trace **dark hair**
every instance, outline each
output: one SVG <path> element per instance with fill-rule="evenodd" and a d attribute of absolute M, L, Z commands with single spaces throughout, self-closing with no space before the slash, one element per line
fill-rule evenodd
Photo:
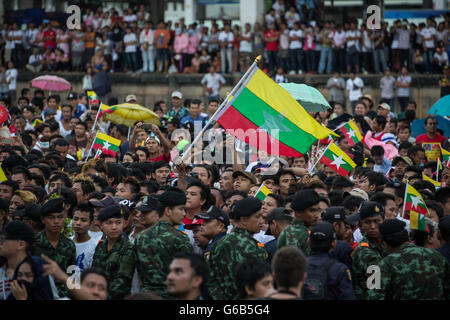
<path fill-rule="evenodd" d="M 434 194 L 436 190 L 435 191 L 435 187 L 431 182 L 423 180 L 421 180 L 412 184 L 413 187 L 420 192 L 419 190 L 427 189 L 431 191 Z M 420 180 L 422 177 L 423 176 L 420 176 Z"/>
<path fill-rule="evenodd" d="M 381 192 L 376 192 L 370 199 L 370 201 L 374 201 L 379 203 L 380 204 L 384 207 L 386 207 L 387 201 L 390 200 L 394 201 L 395 203 L 395 197 L 391 194 L 389 194 Z"/>
<path fill-rule="evenodd" d="M 245 288 L 247 286 L 254 290 L 256 282 L 262 279 L 266 276 L 271 274 L 272 270 L 270 264 L 264 261 L 250 259 L 238 265 L 236 269 L 236 283 L 238 288 L 240 299 L 246 298 L 247 294 Z"/>
<path fill-rule="evenodd" d="M 284 201 L 282 197 L 280 195 L 271 193 L 266 196 L 269 197 L 270 197 L 276 200 L 277 203 L 277 207 L 283 207 L 284 205 Z"/>
<path fill-rule="evenodd" d="M 89 274 L 96 274 L 102 276 L 106 281 L 108 285 L 108 279 L 105 272 L 101 269 L 97 268 L 89 268 L 85 270 L 81 273 L 81 275 L 80 280 L 82 284 L 84 280 Z"/>
<path fill-rule="evenodd" d="M 378 124 L 381 125 L 381 128 L 384 129 L 386 125 L 387 121 L 388 120 L 384 117 L 379 115 L 377 115 L 374 120 L 377 121 Z"/>
<path fill-rule="evenodd" d="M 200 195 L 200 199 L 205 201 L 201 208 L 203 210 L 208 210 L 210 206 L 214 204 L 214 200 L 209 187 L 207 186 L 199 180 L 196 179 L 187 185 L 186 191 L 188 188 L 195 186 L 201 189 Z"/>
<path fill-rule="evenodd" d="M 53 142 L 53 148 L 51 149 L 54 149 L 54 147 L 59 146 L 66 147 L 64 146 L 69 146 L 69 144 L 66 139 L 62 138 L 57 138 L 56 141 Z"/>
<path fill-rule="evenodd" d="M 30 171 L 26 168 L 22 166 L 16 166 L 18 167 L 14 167 L 11 172 L 11 176 L 15 174 L 23 174 L 23 175 L 26 180 L 30 180 L 31 179 L 31 175 Z"/>
<path fill-rule="evenodd" d="M 347 210 L 351 212 L 352 212 L 357 208 L 361 205 L 360 204 L 364 201 L 361 197 L 351 196 L 353 195 L 349 195 L 345 197 L 342 203 L 342 206 Z"/>
<path fill-rule="evenodd" d="M 126 137 L 128 133 L 128 127 L 126 125 L 122 124 L 118 124 L 116 127 L 116 130 L 121 136 Z"/>
<path fill-rule="evenodd" d="M 150 156 L 148 148 L 147 148 L 143 146 L 140 146 L 136 148 L 135 153 L 139 150 L 139 151 L 143 151 L 146 155 L 146 159 L 148 159 Z"/>
<path fill-rule="evenodd" d="M 375 185 L 375 191 L 382 191 L 382 188 L 385 184 L 386 186 L 387 180 L 386 178 L 382 173 L 378 172 L 371 171 L 367 171 L 362 174 L 361 174 L 360 178 L 367 177 L 367 178 L 369 182 L 369 186 L 371 185 Z"/>
<path fill-rule="evenodd" d="M 410 142 L 404 142 L 400 143 L 398 150 L 400 151 L 401 149 L 405 149 L 409 150 L 409 148 L 413 146 Z"/>
<path fill-rule="evenodd" d="M 424 123 L 425 127 L 427 124 L 428 120 L 432 119 L 436 119 L 435 116 L 430 115 L 426 117 Z"/>
<path fill-rule="evenodd" d="M 73 183 L 73 184 L 78 183 L 80 183 L 81 188 L 84 195 L 89 194 L 95 191 L 95 187 L 93 183 L 94 182 L 92 182 L 88 180 L 77 180 L 75 179 Z"/>
<path fill-rule="evenodd" d="M 280 179 L 282 175 L 284 175 L 288 174 L 294 177 L 295 181 L 296 180 L 296 176 L 295 175 L 292 171 L 281 168 L 281 169 L 278 170 L 277 175 L 279 178 Z"/>
<path fill-rule="evenodd" d="M 419 175 L 423 174 L 422 173 L 422 171 L 420 167 L 416 166 L 409 166 L 405 169 L 404 173 L 405 171 L 405 173 L 409 171 L 414 172 Z"/>
<path fill-rule="evenodd" d="M 444 213 L 443 209 L 439 204 L 437 201 L 433 200 L 426 200 L 426 207 L 427 205 L 428 209 L 431 209 L 435 211 L 439 218 L 440 219 L 444 217 Z"/>
<path fill-rule="evenodd" d="M 294 287 L 298 285 L 302 280 L 306 271 L 307 263 L 307 259 L 303 253 L 299 248 L 292 246 L 287 246 L 277 250 L 273 258 L 272 263 L 272 269 L 275 276 L 278 287 Z"/>
<path fill-rule="evenodd" d="M 450 196 L 450 188 L 448 187 L 444 187 L 446 188 L 440 188 L 436 193 L 436 200 L 442 204 L 445 205 L 445 204 Z"/>
<path fill-rule="evenodd" d="M 61 172 L 57 172 L 53 174 L 52 174 L 51 178 L 50 176 L 49 184 L 54 181 L 59 180 L 59 179 L 62 180 L 65 186 L 66 187 L 71 188 L 72 186 L 72 182 L 70 178 L 65 174 Z"/>
<path fill-rule="evenodd" d="M 30 173 L 30 180 L 34 180 L 38 186 L 45 187 L 45 182 L 44 178 L 40 175 L 35 173 Z"/>
<path fill-rule="evenodd" d="M 421 146 L 417 145 L 414 145 L 409 148 L 408 149 L 408 158 L 409 156 L 412 160 L 412 155 L 414 155 L 419 152 L 421 152 L 419 151 L 425 152 L 423 148 Z"/>
<path fill-rule="evenodd" d="M 130 189 L 133 194 L 138 194 L 140 191 L 140 187 L 139 182 L 135 179 L 131 177 L 129 177 L 123 180 L 122 181 L 123 184 L 127 184 L 130 185 Z"/>
<path fill-rule="evenodd" d="M 343 201 L 343 191 L 340 189 L 335 189 L 331 191 L 330 191 L 328 195 L 330 202 L 330 206 L 341 206 Z"/>
<path fill-rule="evenodd" d="M 372 147 L 370 151 L 371 151 L 371 155 L 372 157 L 377 156 L 384 156 L 384 152 L 385 154 L 383 147 L 379 146 L 380 145 L 376 145 Z"/>
<path fill-rule="evenodd" d="M 340 189 L 354 186 L 354 183 L 347 178 L 342 176 L 335 176 L 332 182 L 331 189 Z"/>
<path fill-rule="evenodd" d="M 87 212 L 89 213 L 89 217 L 90 221 L 93 221 L 94 219 L 94 207 L 90 206 L 92 205 L 85 204 L 81 204 L 77 206 L 76 206 L 73 211 L 74 213 L 77 211 L 83 212 Z"/>
<path fill-rule="evenodd" d="M 152 180 L 146 180 L 141 182 L 140 181 L 140 186 L 146 188 L 148 193 L 151 194 L 155 193 L 158 191 L 159 185 L 156 181 Z"/>
<path fill-rule="evenodd" d="M 264 181 L 269 179 L 274 180 L 275 184 L 279 185 L 279 176 L 275 174 L 276 175 L 263 175 L 261 178 L 261 182 L 265 182 Z"/>
<path fill-rule="evenodd" d="M 190 266 L 193 270 L 194 271 L 194 275 L 202 278 L 202 283 L 200 287 L 200 292 L 201 290 L 203 297 L 206 292 L 206 286 L 208 281 L 209 271 L 207 263 L 204 261 L 203 257 L 199 255 L 194 253 L 183 252 L 179 252 L 174 254 L 174 259 L 182 259 L 189 260 L 190 262 Z"/>
<path fill-rule="evenodd" d="M 112 186 L 118 184 L 120 180 L 120 175 L 121 177 L 119 166 L 115 163 L 109 162 L 105 164 L 106 166 L 106 174 L 107 178 L 113 178 Z"/>

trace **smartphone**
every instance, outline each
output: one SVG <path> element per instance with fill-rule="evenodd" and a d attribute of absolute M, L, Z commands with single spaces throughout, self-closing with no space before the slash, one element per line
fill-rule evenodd
<path fill-rule="evenodd" d="M 151 130 L 152 128 L 152 124 L 148 124 L 146 123 L 142 125 L 142 128 L 145 130 Z"/>

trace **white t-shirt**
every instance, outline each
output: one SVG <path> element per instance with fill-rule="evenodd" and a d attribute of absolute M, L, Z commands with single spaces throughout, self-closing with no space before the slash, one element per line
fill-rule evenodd
<path fill-rule="evenodd" d="M 369 37 L 372 35 L 368 32 L 370 31 L 367 31 L 363 33 L 363 42 L 367 49 L 362 45 L 361 44 L 362 52 L 371 52 L 373 48 L 374 43 L 373 42 Z"/>
<path fill-rule="evenodd" d="M 275 239 L 275 237 L 270 235 L 265 235 L 265 232 L 267 231 L 262 230 L 258 233 L 253 235 L 253 238 L 264 245 L 269 242 Z"/>
<path fill-rule="evenodd" d="M 346 84 L 346 88 L 349 92 L 349 100 L 351 101 L 355 101 L 359 99 L 362 95 L 362 89 L 364 86 L 363 80 L 359 77 L 355 77 L 355 79 L 353 80 L 349 78 Z M 357 86 L 358 88 L 355 87 Z"/>
<path fill-rule="evenodd" d="M 207 88 L 212 88 L 212 92 L 208 94 L 211 96 L 215 96 L 219 95 L 219 93 L 220 83 L 225 84 L 226 82 L 224 78 L 219 74 L 215 73 L 213 74 L 209 73 L 205 75 L 201 81 L 201 83 L 206 85 Z"/>
<path fill-rule="evenodd" d="M 336 45 L 336 46 L 340 46 L 345 43 L 346 39 L 346 32 L 343 30 L 334 32 L 333 36 L 332 38 Z"/>
<path fill-rule="evenodd" d="M 433 35 L 436 35 L 436 29 L 432 27 L 428 28 L 424 28 L 421 32 L 421 34 L 424 39 L 429 38 Z M 425 41 L 425 46 L 428 48 L 433 48 L 435 47 L 434 43 L 434 39 L 430 39 Z"/>
<path fill-rule="evenodd" d="M 18 73 L 17 69 L 8 69 L 6 72 L 6 80 L 8 83 L 11 79 L 11 81 L 8 85 L 9 90 L 16 90 L 17 80 Z"/>
<path fill-rule="evenodd" d="M 410 91 L 409 87 L 404 88 L 400 87 L 398 87 L 397 90 L 397 95 L 400 97 L 409 97 L 410 93 Z M 408 74 L 407 76 L 399 76 L 396 81 L 397 82 L 401 82 L 399 83 L 403 84 L 411 83 L 411 78 Z"/>
<path fill-rule="evenodd" d="M 60 130 L 60 136 L 61 134 L 64 138 L 72 132 L 72 130 L 71 129 L 67 130 L 64 127 L 61 121 L 58 121 Z"/>
<path fill-rule="evenodd" d="M 88 233 L 91 238 L 96 238 L 100 239 L 103 235 L 103 233 L 101 231 L 95 232 L 89 230 Z"/>
<path fill-rule="evenodd" d="M 290 40 L 289 50 L 290 49 L 298 49 L 302 48 L 302 39 L 304 36 L 303 31 L 300 29 L 296 30 L 292 30 L 289 32 L 289 36 L 292 37 L 298 37 L 301 39 L 299 40 Z"/>
<path fill-rule="evenodd" d="M 355 31 L 348 30 L 346 33 L 346 38 L 352 37 L 356 37 L 360 38 L 361 34 L 359 30 L 355 30 Z M 352 47 L 350 46 L 355 45 L 358 50 L 359 50 L 359 40 L 347 40 L 347 48 Z"/>
<path fill-rule="evenodd" d="M 300 17 L 298 13 L 294 12 L 295 13 L 291 13 L 289 10 L 285 15 L 285 20 L 287 21 L 287 25 L 289 29 L 293 29 L 294 25 L 295 22 L 299 22 L 300 21 Z"/>
<path fill-rule="evenodd" d="M 277 15 L 273 16 L 269 14 L 266 14 L 265 19 L 267 26 L 268 27 L 270 27 L 271 24 L 275 22 Z"/>
<path fill-rule="evenodd" d="M 96 237 L 98 238 L 92 238 L 89 240 L 85 242 L 81 243 L 74 242 L 76 247 L 76 264 L 80 269 L 82 271 L 87 269 L 91 267 L 96 247 L 100 239 L 100 238 Z M 74 237 L 72 237 L 73 241 Z"/>
<path fill-rule="evenodd" d="M 15 31 L 9 31 L 8 35 L 11 37 L 22 37 L 22 39 L 20 40 L 11 40 L 11 45 L 12 43 L 11 49 L 14 49 L 16 44 L 22 44 L 23 35 L 24 35 L 22 30 L 17 30 Z"/>
<path fill-rule="evenodd" d="M 443 51 L 441 54 L 437 54 L 439 53 L 437 52 L 434 53 L 433 58 L 437 59 L 440 66 L 441 65 L 448 65 L 448 56 L 447 52 Z"/>
<path fill-rule="evenodd" d="M 249 41 L 245 40 L 241 40 L 243 41 L 240 41 L 240 47 L 239 51 L 242 52 L 252 52 L 252 44 L 251 40 Z M 243 33 L 242 36 L 246 38 L 251 38 L 251 32 L 247 32 L 249 33 Z"/>
<path fill-rule="evenodd" d="M 126 34 L 124 37 L 124 44 L 127 42 L 136 42 L 132 45 L 129 45 L 125 47 L 125 52 L 128 53 L 136 52 L 137 50 L 137 42 L 138 40 L 135 34 L 133 33 L 129 33 L 131 34 Z"/>
<path fill-rule="evenodd" d="M 131 14 L 133 15 L 125 15 L 123 19 L 125 23 L 126 22 L 132 22 L 137 21 L 137 18 L 135 14 Z"/>
<path fill-rule="evenodd" d="M 223 31 L 219 33 L 218 40 L 220 42 L 230 42 L 234 41 L 234 36 L 232 32 L 227 32 Z M 231 43 L 226 47 L 231 48 L 232 48 L 233 44 Z"/>

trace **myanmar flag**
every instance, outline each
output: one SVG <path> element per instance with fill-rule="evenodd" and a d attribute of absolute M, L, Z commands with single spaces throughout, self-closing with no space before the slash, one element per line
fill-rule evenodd
<path fill-rule="evenodd" d="M 419 192 L 414 188 L 411 185 L 407 184 L 404 203 L 404 209 L 403 211 L 405 216 L 406 211 L 407 212 L 416 212 L 420 214 L 427 215 L 429 214 L 427 206 L 426 206 L 425 202 Z"/>
<path fill-rule="evenodd" d="M 410 211 L 409 215 L 410 217 L 410 228 L 411 230 L 415 230 L 426 231 L 426 220 L 425 216 L 421 214 L 414 211 Z"/>
<path fill-rule="evenodd" d="M 255 196 L 257 198 L 261 200 L 261 201 L 265 201 L 264 200 L 268 195 L 272 193 L 269 188 L 266 187 L 264 183 L 263 183 L 256 193 Z"/>
<path fill-rule="evenodd" d="M 2 182 L 8 180 L 1 166 L 0 167 L 0 182 Z"/>
<path fill-rule="evenodd" d="M 88 101 L 90 105 L 97 104 L 99 103 L 99 100 L 97 94 L 96 95 L 95 91 L 87 91 Z"/>
<path fill-rule="evenodd" d="M 343 176 L 347 176 L 356 166 L 353 160 L 342 150 L 338 146 L 331 142 L 320 159 L 320 162 L 331 168 L 339 174 Z"/>
<path fill-rule="evenodd" d="M 449 167 L 450 161 L 450 152 L 449 152 L 441 147 L 441 153 L 443 158 L 443 162 L 442 160 L 443 165 L 447 167 L 448 165 Z"/>
<path fill-rule="evenodd" d="M 256 66 L 253 70 L 249 71 L 248 76 L 222 110 L 218 111 L 213 119 L 218 121 L 227 131 L 238 139 L 260 150 L 264 150 L 269 154 L 293 157 L 299 157 L 306 153 L 314 142 L 336 134 L 316 121 L 303 108 L 286 90 L 277 84 Z"/>
<path fill-rule="evenodd" d="M 117 106 L 112 106 L 112 107 L 105 105 L 102 103 L 99 110 L 98 115 L 97 117 L 100 118 L 103 114 L 107 113 L 109 114 L 114 112 L 117 108 Z"/>
<path fill-rule="evenodd" d="M 344 135 L 350 146 L 352 146 L 356 144 L 361 141 L 362 141 L 363 138 L 354 120 L 350 120 L 350 121 L 338 127 Z"/>
<path fill-rule="evenodd" d="M 422 172 L 422 174 L 423 180 L 431 182 L 435 187 L 440 187 L 440 183 L 439 182 L 432 179 Z"/>
<path fill-rule="evenodd" d="M 93 149 L 97 149 L 102 151 L 101 152 L 107 155 L 113 156 L 114 157 L 121 143 L 121 141 L 120 140 L 107 135 L 100 132 L 98 132 L 94 141 Z"/>

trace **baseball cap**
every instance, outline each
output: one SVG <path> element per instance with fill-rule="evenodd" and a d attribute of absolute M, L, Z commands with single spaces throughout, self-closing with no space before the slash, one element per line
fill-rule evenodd
<path fill-rule="evenodd" d="M 362 96 L 361 99 L 365 98 L 371 101 L 373 101 L 373 99 L 371 95 L 370 94 L 366 94 Z"/>
<path fill-rule="evenodd" d="M 73 92 L 69 93 L 69 94 L 67 98 L 67 100 L 76 99 L 78 99 L 78 94 L 74 92 Z"/>
<path fill-rule="evenodd" d="M 131 94 L 132 95 L 128 95 L 125 100 L 125 102 L 129 103 L 130 102 L 134 100 L 135 101 L 137 101 L 137 99 L 135 95 Z"/>
<path fill-rule="evenodd" d="M 355 227 L 357 226 L 360 219 L 360 217 L 359 213 L 355 213 L 351 215 L 350 214 L 347 218 L 347 222 L 346 223 L 353 227 Z"/>
<path fill-rule="evenodd" d="M 344 198 L 349 195 L 353 196 L 358 197 L 364 200 L 364 201 L 368 201 L 369 199 L 369 197 L 367 193 L 363 190 L 359 188 L 355 188 L 348 192 L 344 192 L 343 194 Z"/>
<path fill-rule="evenodd" d="M 200 226 L 203 222 L 203 220 L 201 219 L 194 218 L 192 222 L 193 223 L 183 225 L 184 229 L 188 230 L 192 230 L 195 226 Z"/>
<path fill-rule="evenodd" d="M 32 228 L 27 224 L 21 221 L 15 220 L 16 221 L 12 221 L 6 225 L 2 233 L 2 234 L 6 240 L 22 240 L 31 243 L 34 241 L 34 232 Z"/>
<path fill-rule="evenodd" d="M 336 207 L 330 207 L 325 210 L 322 215 L 322 220 L 330 223 L 337 222 L 343 222 L 347 224 L 352 225 L 348 220 L 347 216 L 346 216 L 344 207 L 340 207 L 334 206 Z"/>
<path fill-rule="evenodd" d="M 257 183 L 257 179 L 256 179 L 255 175 L 249 172 L 239 171 L 235 171 L 232 176 L 233 179 L 235 179 L 239 176 L 244 176 L 249 179 L 252 183 L 252 184 L 256 184 Z"/>
<path fill-rule="evenodd" d="M 115 196 L 111 198 L 114 200 L 115 204 L 129 207 L 130 209 L 134 209 L 135 207 L 135 203 L 133 201 L 126 199 L 123 197 L 117 197 Z"/>
<path fill-rule="evenodd" d="M 402 161 L 406 163 L 407 165 L 412 166 L 413 164 L 412 160 L 408 157 L 407 156 L 401 157 L 402 156 L 398 156 L 393 159 L 392 166 L 396 166 L 399 161 Z"/>
<path fill-rule="evenodd" d="M 158 199 L 152 196 L 145 196 L 143 199 L 142 203 L 138 206 L 137 205 L 136 210 L 143 212 L 149 212 L 155 210 L 157 210 L 159 203 Z"/>
<path fill-rule="evenodd" d="M 329 242 L 331 243 L 334 239 L 335 241 L 335 231 L 331 223 L 322 221 L 316 224 L 311 228 L 310 239 L 311 243 L 316 243 Z"/>
<path fill-rule="evenodd" d="M 277 221 L 281 219 L 283 219 L 291 221 L 293 220 L 292 216 L 290 214 L 289 210 L 283 207 L 279 207 L 281 208 L 276 208 L 270 211 L 267 218 L 268 223 L 269 227 L 265 234 L 266 235 L 272 235 L 270 228 L 270 225 L 273 220 Z"/>
<path fill-rule="evenodd" d="M 55 115 L 57 113 L 56 110 L 52 109 L 48 109 L 44 111 L 44 116 L 51 115 Z"/>
<path fill-rule="evenodd" d="M 116 204 L 116 202 L 109 196 L 105 196 L 104 198 L 100 200 L 94 199 L 89 200 L 89 201 L 92 205 L 96 207 L 100 207 L 104 208 L 108 206 Z"/>
<path fill-rule="evenodd" d="M 173 93 L 172 91 L 171 98 L 175 98 L 173 97 L 177 98 L 182 99 L 183 97 L 182 93 L 178 91 L 174 91 Z"/>
<path fill-rule="evenodd" d="M 196 218 L 205 220 L 209 220 L 216 219 L 223 223 L 226 228 L 230 223 L 229 218 L 226 213 L 222 210 L 214 206 L 211 206 L 206 213 L 199 214 L 195 215 Z"/>
<path fill-rule="evenodd" d="M 388 104 L 384 102 L 382 103 L 380 103 L 378 107 L 379 108 L 390 111 L 390 107 L 389 104 Z"/>

